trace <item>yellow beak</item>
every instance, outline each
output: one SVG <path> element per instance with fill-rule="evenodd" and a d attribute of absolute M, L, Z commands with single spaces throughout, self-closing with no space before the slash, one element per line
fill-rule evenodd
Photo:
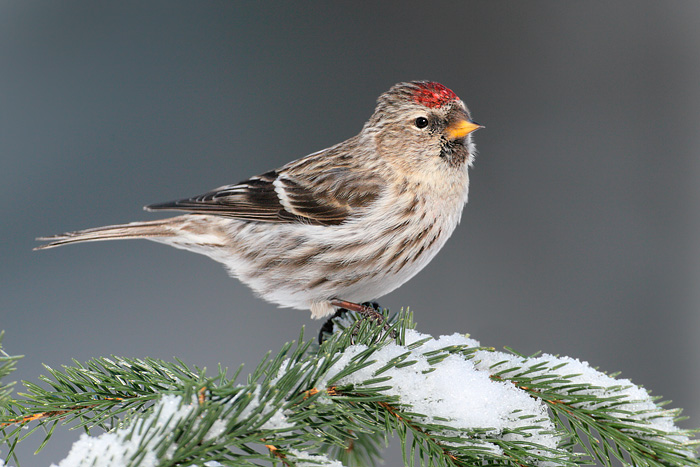
<path fill-rule="evenodd" d="M 460 120 L 453 123 L 445 129 L 447 136 L 451 139 L 456 139 L 461 138 L 476 130 L 480 128 L 484 128 L 483 126 L 477 123 L 465 120 Z"/>

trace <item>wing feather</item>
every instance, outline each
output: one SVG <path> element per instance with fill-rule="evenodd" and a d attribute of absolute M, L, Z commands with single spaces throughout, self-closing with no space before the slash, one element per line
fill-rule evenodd
<path fill-rule="evenodd" d="M 286 223 L 300 223 L 316 225 L 339 225 L 368 206 L 381 195 L 382 186 L 377 179 L 354 176 L 349 167 L 332 169 L 332 173 L 321 170 L 294 170 L 293 163 L 277 171 L 271 171 L 233 185 L 227 185 L 201 195 L 185 199 L 146 206 L 146 210 L 174 210 L 225 216 L 250 221 Z M 306 167 L 309 162 L 303 159 L 296 162 L 303 162 Z"/>

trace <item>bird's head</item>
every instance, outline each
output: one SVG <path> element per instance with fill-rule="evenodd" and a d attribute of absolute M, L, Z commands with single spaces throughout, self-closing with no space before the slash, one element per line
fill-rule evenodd
<path fill-rule="evenodd" d="M 453 91 L 439 83 L 427 81 L 413 81 L 397 84 L 378 98 L 376 110 L 363 131 L 373 132 L 379 153 L 386 157 L 398 157 L 406 164 L 418 168 L 429 166 L 435 168 L 447 165 L 453 168 L 464 168 L 472 163 L 475 151 L 472 141 L 471 133 L 482 126 L 473 122 L 466 106 Z"/>

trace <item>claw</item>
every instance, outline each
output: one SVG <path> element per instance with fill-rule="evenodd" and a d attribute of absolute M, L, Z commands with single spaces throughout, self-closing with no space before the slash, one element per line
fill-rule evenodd
<path fill-rule="evenodd" d="M 335 299 L 337 300 L 330 300 L 332 305 L 340 308 L 339 312 L 343 309 L 357 312 L 364 318 L 380 324 L 384 330 L 389 331 L 390 327 L 380 310 L 380 308 L 377 302 L 365 302 L 361 304 Z M 395 332 L 391 330 L 390 335 L 393 340 L 397 337 Z"/>

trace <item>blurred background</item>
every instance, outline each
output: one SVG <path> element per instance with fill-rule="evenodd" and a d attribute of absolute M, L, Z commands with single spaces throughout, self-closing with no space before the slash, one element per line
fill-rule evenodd
<path fill-rule="evenodd" d="M 96 356 L 179 358 L 192 365 L 236 367 L 245 361 L 250 372 L 266 352 L 296 338 L 302 325 L 314 336 L 321 325 L 306 312 L 278 309 L 262 301 L 208 258 L 145 241 L 94 243 L 32 253 L 38 235 L 158 217 L 140 210 L 146 204 L 186 197 L 260 173 L 355 135 L 372 112 L 376 97 L 396 82 L 417 79 L 437 80 L 457 92 L 485 128 L 474 135 L 480 154 L 472 171 L 470 199 L 458 230 L 435 260 L 408 284 L 379 301 L 394 311 L 410 306 L 422 332 L 436 335 L 463 332 L 497 349 L 508 345 L 526 354 L 541 351 L 578 357 L 605 371 L 617 371 L 686 409 L 685 427 L 700 427 L 700 343 L 700 131 L 700 3 L 696 1 L 557 2 L 543 1 L 386 2 L 362 8 L 357 2 L 298 4 L 218 1 L 57 1 L 0 1 L 0 259 L 0 329 L 7 331 L 3 345 L 10 354 L 25 354 L 15 378 L 36 381 L 44 363 L 54 367 Z M 59 430 L 44 452 L 32 457 L 42 436 L 24 441 L 18 449 L 24 465 L 46 465 L 64 458 L 79 432 Z M 398 465 L 401 457 L 393 453 L 386 465 Z"/>

